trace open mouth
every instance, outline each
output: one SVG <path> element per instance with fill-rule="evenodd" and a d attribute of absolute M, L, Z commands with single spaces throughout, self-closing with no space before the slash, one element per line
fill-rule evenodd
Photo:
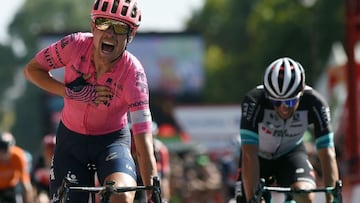
<path fill-rule="evenodd" d="M 101 46 L 102 50 L 102 51 L 109 52 L 113 52 L 115 47 L 115 45 L 109 42 L 106 42 L 104 41 Z"/>

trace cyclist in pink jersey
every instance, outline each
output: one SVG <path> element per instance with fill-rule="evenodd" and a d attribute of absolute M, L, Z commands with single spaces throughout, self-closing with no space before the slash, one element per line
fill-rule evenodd
<path fill-rule="evenodd" d="M 93 185 L 93 175 L 95 171 L 101 184 L 108 180 L 113 180 L 117 186 L 136 186 L 136 172 L 134 162 L 130 153 L 130 133 L 127 127 L 127 115 L 129 111 L 134 137 L 134 141 L 137 148 L 137 157 L 140 167 L 140 172 L 145 185 L 152 185 L 152 177 L 157 176 L 156 162 L 153 151 L 152 122 L 149 106 L 149 94 L 146 75 L 142 66 L 136 57 L 126 50 L 127 45 L 133 39 L 141 21 L 141 12 L 137 5 L 136 0 L 95 0 L 91 12 L 91 33 L 73 33 L 42 49 L 26 66 L 24 72 L 26 78 L 41 89 L 60 96 L 64 97 L 64 105 L 61 115 L 61 120 L 56 134 L 57 140 L 50 178 L 50 193 L 52 202 L 58 202 L 57 191 L 64 177 L 70 178 L 77 181 L 81 186 Z M 127 192 L 120 195 L 112 195 L 111 202 L 133 202 L 134 192 Z M 64 83 L 59 82 L 49 75 L 48 71 L 65 66 Z M 89 194 L 73 193 L 69 195 L 70 202 L 86 202 Z M 147 194 L 147 199 L 151 202 L 151 193 L 150 190 Z"/>

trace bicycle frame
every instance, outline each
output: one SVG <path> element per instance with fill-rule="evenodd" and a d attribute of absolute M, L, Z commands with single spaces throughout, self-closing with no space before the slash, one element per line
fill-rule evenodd
<path fill-rule="evenodd" d="M 160 182 L 158 178 L 159 177 L 154 177 L 153 180 L 153 185 L 151 186 L 142 186 L 120 187 L 114 187 L 115 182 L 113 181 L 107 181 L 104 186 L 95 187 L 75 186 L 71 186 L 75 184 L 71 179 L 69 179 L 65 178 L 62 185 L 61 186 L 58 191 L 58 196 L 60 200 L 60 203 L 66 203 L 68 200 L 68 195 L 70 191 L 85 191 L 91 193 L 98 193 L 101 197 L 101 202 L 104 203 L 109 203 L 110 196 L 115 193 L 119 193 L 131 191 L 146 190 L 152 190 L 152 196 L 154 203 L 161 203 L 162 201 L 161 197 Z M 92 202 L 94 202 L 94 198 L 92 198 Z"/>
<path fill-rule="evenodd" d="M 287 194 L 291 194 L 310 193 L 314 193 L 323 192 L 328 194 L 332 194 L 334 198 L 333 203 L 342 203 L 342 184 L 341 180 L 336 181 L 336 183 L 335 187 L 316 188 L 314 189 L 293 189 L 289 187 L 277 187 L 267 186 L 265 185 L 265 181 L 266 180 L 262 179 L 261 180 L 256 191 L 254 196 L 251 201 L 252 202 L 256 202 L 260 200 L 263 196 L 264 191 L 265 192 L 275 192 Z"/>

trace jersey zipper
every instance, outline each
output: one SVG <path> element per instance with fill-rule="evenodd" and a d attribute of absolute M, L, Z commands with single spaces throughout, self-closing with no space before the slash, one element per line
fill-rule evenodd
<path fill-rule="evenodd" d="M 90 106 L 93 104 L 87 104 L 85 109 L 83 121 L 84 131 L 85 129 L 85 134 L 88 134 L 89 132 L 87 124 L 88 117 Z M 96 84 L 97 82 L 97 71 L 95 70 L 93 74 L 94 74 L 94 82 L 92 83 Z"/>
<path fill-rule="evenodd" d="M 85 110 L 83 121 L 84 131 L 85 129 L 85 134 L 88 134 L 87 120 L 88 118 L 89 108 L 91 104 L 87 104 Z"/>
<path fill-rule="evenodd" d="M 280 140 L 276 149 L 274 153 L 274 155 L 276 155 L 280 149 L 282 142 L 284 138 L 284 134 L 283 132 L 280 138 Z M 284 120 L 283 122 L 283 126 L 282 131 L 285 132 L 286 132 L 286 124 L 287 120 Z"/>

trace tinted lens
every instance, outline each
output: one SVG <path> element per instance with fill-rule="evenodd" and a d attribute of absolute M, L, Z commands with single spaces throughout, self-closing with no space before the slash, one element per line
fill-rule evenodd
<path fill-rule="evenodd" d="M 286 105 L 287 107 L 291 108 L 295 106 L 299 100 L 299 98 L 291 98 L 293 99 L 283 100 L 275 100 L 271 99 L 272 104 L 276 107 L 278 107 L 282 104 Z"/>
<path fill-rule="evenodd" d="M 108 21 L 107 19 L 103 18 L 96 18 L 94 22 L 95 22 L 95 24 L 96 28 L 103 31 L 108 29 L 111 25 Z"/>
<path fill-rule="evenodd" d="M 104 31 L 110 28 L 111 27 L 113 27 L 115 33 L 118 34 L 127 34 L 129 31 L 129 26 L 121 22 L 108 19 L 104 18 L 96 18 L 95 20 L 95 24 L 96 28 L 102 31 Z"/>
<path fill-rule="evenodd" d="M 129 31 L 129 26 L 124 24 L 113 24 L 114 30 L 116 34 L 127 34 Z"/>
<path fill-rule="evenodd" d="M 276 107 L 279 107 L 280 106 L 282 102 L 280 101 L 275 100 L 271 100 L 272 104 Z"/>

